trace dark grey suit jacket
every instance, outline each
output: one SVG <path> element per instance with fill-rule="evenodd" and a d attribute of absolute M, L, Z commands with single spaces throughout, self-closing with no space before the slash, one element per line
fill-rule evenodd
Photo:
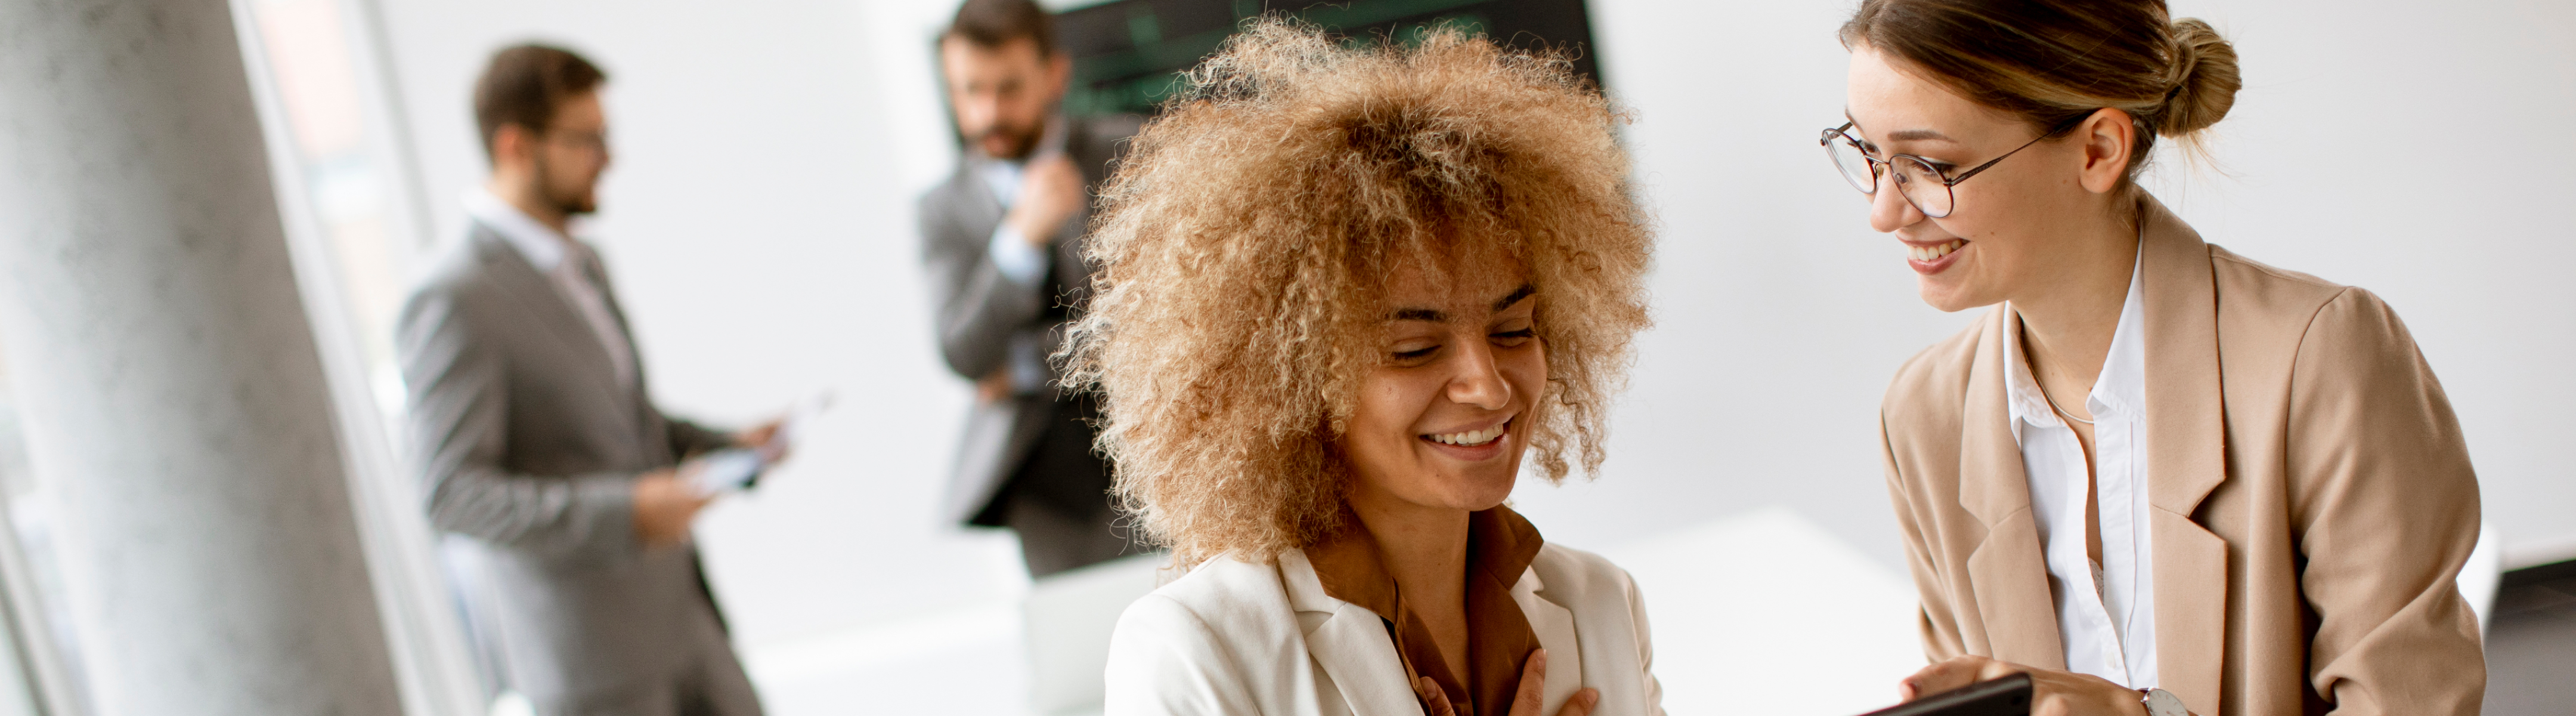
<path fill-rule="evenodd" d="M 441 531 L 466 535 L 484 550 L 490 605 L 508 675 L 516 688 L 541 704 L 645 688 L 704 658 L 707 649 L 728 649 L 694 547 L 645 549 L 632 525 L 631 488 L 639 473 L 672 466 L 687 455 L 724 446 L 729 436 L 662 415 L 646 397 L 640 357 L 633 382 L 618 382 L 608 352 L 572 304 L 506 240 L 477 224 L 465 240 L 450 246 L 402 310 L 397 343 L 409 392 L 414 454 L 424 480 L 429 519 Z M 622 311 L 604 276 L 593 275 L 623 336 L 633 345 Z"/>
<path fill-rule="evenodd" d="M 1079 295 L 1059 296 L 1058 287 L 1088 287 L 1091 269 L 1083 257 L 1080 238 L 1089 223 L 1089 206 L 1065 224 L 1054 243 L 1052 280 L 1026 286 L 1003 275 L 988 255 L 988 245 L 1006 212 L 999 199 L 975 172 L 976 160 L 969 158 L 946 180 L 923 195 L 918 206 L 924 260 L 941 355 L 953 373 L 974 381 L 1004 368 L 1014 342 L 1034 343 L 1041 354 L 1052 354 L 1062 341 L 1064 325 L 1050 309 L 1059 300 L 1079 301 Z M 973 406 L 960 444 L 942 510 L 948 518 L 971 524 L 992 525 L 991 508 L 1055 416 L 1059 404 L 1055 390 L 1042 390 Z M 1065 151 L 1083 174 L 1089 192 L 1106 180 L 1124 141 L 1138 131 L 1144 120 L 1131 115 L 1069 120 Z M 1050 362 L 1048 370 L 1051 385 L 1059 369 Z"/>

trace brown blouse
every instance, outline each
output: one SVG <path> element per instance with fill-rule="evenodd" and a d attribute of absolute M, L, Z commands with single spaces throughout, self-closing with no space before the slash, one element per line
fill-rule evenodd
<path fill-rule="evenodd" d="M 1511 592 L 1543 544 L 1540 534 L 1528 521 L 1503 505 L 1471 514 L 1465 591 L 1469 636 L 1466 679 L 1451 672 L 1427 626 L 1410 610 L 1383 560 L 1375 541 L 1355 517 L 1345 516 L 1342 527 L 1305 551 L 1327 595 L 1369 609 L 1383 619 L 1406 668 L 1409 683 L 1429 676 L 1445 691 L 1458 716 L 1473 716 L 1489 708 L 1494 715 L 1508 712 L 1525 660 L 1539 647 L 1537 637 Z"/>

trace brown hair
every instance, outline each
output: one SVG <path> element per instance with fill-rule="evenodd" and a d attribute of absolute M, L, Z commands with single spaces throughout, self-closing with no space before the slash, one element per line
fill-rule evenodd
<path fill-rule="evenodd" d="M 1536 299 L 1535 327 L 1548 356 L 1548 387 L 1532 408 L 1529 448 L 1536 473 L 1559 481 L 1578 463 L 1591 474 L 1602 460 L 1608 401 L 1624 377 L 1634 334 L 1648 324 L 1643 281 L 1653 244 L 1646 217 L 1632 198 L 1628 158 L 1613 136 L 1621 115 L 1558 54 L 1519 54 L 1453 30 L 1433 31 L 1415 47 L 1342 43 L 1308 27 L 1267 19 L 1253 24 L 1185 78 L 1186 86 L 1142 133 L 1102 195 L 1103 213 L 1086 249 L 1097 264 L 1093 297 L 1069 347 L 1072 382 L 1106 391 L 1101 446 L 1117 464 L 1116 492 L 1148 534 L 1188 564 L 1226 553 L 1257 561 L 1310 544 L 1339 521 L 1345 477 L 1328 451 L 1353 411 L 1362 378 L 1383 359 L 1375 344 L 1390 276 L 1440 257 L 1501 259 L 1522 269 Z"/>
<path fill-rule="evenodd" d="M 1040 57 L 1052 57 L 1055 51 L 1052 17 L 1032 0 L 966 0 L 960 7 L 942 38 L 957 38 L 986 49 L 998 48 L 1014 40 L 1027 39 L 1034 41 Z"/>
<path fill-rule="evenodd" d="M 592 63 L 568 50 L 542 44 L 528 43 L 503 48 L 494 54 L 474 87 L 473 97 L 475 114 L 484 149 L 489 157 L 498 131 L 503 125 L 517 125 L 537 132 L 549 128 L 563 101 L 595 89 L 607 80 L 605 73 Z"/>
<path fill-rule="evenodd" d="M 2061 127 L 2101 108 L 2118 108 L 2131 116 L 2138 130 L 2128 166 L 2132 174 L 2145 162 L 2157 136 L 2175 137 L 2188 151 L 2202 151 L 2200 134 L 2229 112 L 2241 83 L 2235 50 L 2209 24 L 2197 19 L 2170 20 L 2164 0 L 1867 0 L 1839 31 L 1846 47 L 1864 43 L 1897 58 L 1973 102 L 2018 116 L 2041 128 Z"/>

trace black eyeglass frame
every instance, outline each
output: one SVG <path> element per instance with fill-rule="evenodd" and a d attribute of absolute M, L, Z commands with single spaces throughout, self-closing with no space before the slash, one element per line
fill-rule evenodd
<path fill-rule="evenodd" d="M 1881 167 L 1885 165 L 1887 174 L 1894 171 L 1894 161 L 1901 159 L 1914 161 L 1939 182 L 1945 193 L 1949 209 L 1939 214 L 1932 213 L 1900 188 L 1900 195 L 1928 218 L 1945 218 L 1955 213 L 1956 205 L 1954 187 L 2024 149 L 2069 130 L 2093 115 L 2087 113 L 2066 121 L 2018 147 L 1953 177 L 1940 171 L 1933 160 L 1910 154 L 1893 154 L 1886 159 L 1874 158 L 1858 139 L 1848 134 L 1848 130 L 1857 125 L 1856 121 L 1849 121 L 1838 127 L 1824 130 L 1819 137 L 1820 144 L 1836 167 L 1836 171 L 1864 195 L 1874 196 L 1882 173 Z M 1842 168 L 1841 162 L 1834 158 L 1833 141 L 1838 138 L 1847 142 L 1869 167 L 1870 179 L 1866 187 Z"/>

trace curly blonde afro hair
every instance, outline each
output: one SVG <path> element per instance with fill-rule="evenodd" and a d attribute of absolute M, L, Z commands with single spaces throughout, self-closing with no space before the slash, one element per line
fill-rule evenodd
<path fill-rule="evenodd" d="M 1102 214 L 1086 248 L 1097 265 L 1092 298 L 1067 350 L 1070 382 L 1106 393 L 1099 445 L 1117 465 L 1116 493 L 1147 533 L 1188 565 L 1225 553 L 1264 563 L 1285 550 L 1307 546 L 1338 525 L 1344 480 L 1330 447 L 1351 414 L 1362 378 L 1378 363 L 1386 280 L 1408 261 L 1456 266 L 1466 256 L 1523 270 L 1536 299 L 1535 330 L 1548 351 L 1548 389 L 1535 408 L 1528 442 L 1537 472 L 1559 482 L 1577 465 L 1594 475 L 1603 459 L 1607 402 L 1625 378 L 1633 336 L 1648 324 L 1643 285 L 1653 238 L 1630 187 L 1628 158 L 1613 135 L 1623 116 L 1558 54 L 1514 52 L 1454 30 L 1432 30 L 1417 45 L 1347 44 L 1290 21 L 1255 22 L 1186 77 L 1186 87 L 1138 137 L 1101 197 Z"/>

